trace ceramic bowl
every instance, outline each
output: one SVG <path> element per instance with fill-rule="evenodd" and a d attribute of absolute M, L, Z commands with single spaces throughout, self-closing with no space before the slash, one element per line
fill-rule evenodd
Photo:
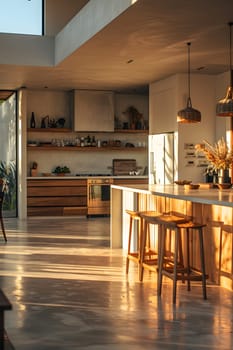
<path fill-rule="evenodd" d="M 175 184 L 180 185 L 188 185 L 192 182 L 191 181 L 185 180 L 178 180 L 174 182 Z"/>
<path fill-rule="evenodd" d="M 185 190 L 196 189 L 197 189 L 201 186 L 198 184 L 191 183 L 189 184 L 184 185 Z"/>
<path fill-rule="evenodd" d="M 192 189 L 197 189 L 201 186 L 198 184 L 191 183 L 190 185 L 189 183 L 189 188 Z"/>
<path fill-rule="evenodd" d="M 228 183 L 224 183 L 220 184 L 217 184 L 218 188 L 221 189 L 228 189 L 232 187 L 232 184 Z"/>

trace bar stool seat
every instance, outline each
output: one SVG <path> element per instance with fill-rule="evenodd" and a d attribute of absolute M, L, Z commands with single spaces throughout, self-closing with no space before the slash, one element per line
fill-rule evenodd
<path fill-rule="evenodd" d="M 205 272 L 205 260 L 204 256 L 203 233 L 203 228 L 207 225 L 193 222 L 191 219 L 187 221 L 184 216 L 184 222 L 179 222 L 179 219 L 174 221 L 174 217 L 169 215 L 165 215 L 160 218 L 162 230 L 161 247 L 161 257 L 159 263 L 158 286 L 158 296 L 162 295 L 161 294 L 162 288 L 162 279 L 164 275 L 173 280 L 173 303 L 176 303 L 176 299 L 177 281 L 180 280 L 183 282 L 187 281 L 188 291 L 190 291 L 190 281 L 202 281 L 203 298 L 207 300 L 206 285 L 206 280 L 208 277 Z M 190 230 L 198 231 L 199 245 L 199 249 L 201 270 L 200 271 L 190 265 Z M 168 230 L 175 233 L 175 237 L 174 241 L 175 245 L 174 250 L 174 260 L 172 265 L 167 266 L 165 262 L 165 252 L 166 234 Z M 179 250 L 183 248 L 179 243 L 181 240 L 181 230 L 185 231 L 185 238 L 186 264 L 180 262 L 178 258 L 179 256 Z"/>

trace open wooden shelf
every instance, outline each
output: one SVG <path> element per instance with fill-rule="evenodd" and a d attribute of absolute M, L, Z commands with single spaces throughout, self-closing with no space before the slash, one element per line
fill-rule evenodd
<path fill-rule="evenodd" d="M 30 132 L 40 132 L 45 133 L 52 132 L 52 133 L 56 132 L 60 133 L 71 132 L 73 131 L 69 128 L 28 128 L 27 131 Z"/>
<path fill-rule="evenodd" d="M 134 151 L 145 151 L 148 149 L 145 147 L 84 147 L 66 146 L 62 147 L 56 146 L 28 146 L 27 149 L 31 151 L 54 151 L 52 150 L 61 151 L 73 151 L 90 152 L 97 151 L 95 152 L 108 151 L 125 151 L 129 152 Z"/>
<path fill-rule="evenodd" d="M 147 130 L 139 129 L 141 130 L 131 129 L 115 129 L 114 133 L 125 133 L 140 134 L 148 134 L 149 132 L 148 128 Z"/>

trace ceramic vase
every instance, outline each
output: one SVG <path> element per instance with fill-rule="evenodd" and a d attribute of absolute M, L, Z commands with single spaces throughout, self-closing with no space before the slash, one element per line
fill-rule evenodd
<path fill-rule="evenodd" d="M 227 183 L 231 183 L 231 177 L 229 175 L 229 169 L 219 169 L 218 172 L 218 183 L 221 184 Z"/>

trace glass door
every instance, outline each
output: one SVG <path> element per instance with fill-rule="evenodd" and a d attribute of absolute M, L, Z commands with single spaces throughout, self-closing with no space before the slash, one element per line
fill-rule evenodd
<path fill-rule="evenodd" d="M 17 217 L 17 175 L 16 168 L 17 170 L 16 161 L 17 148 L 16 127 L 16 92 L 12 91 L 0 91 L 0 137 L 1 141 L 0 154 L 0 176 L 6 184 L 6 190 L 4 194 L 3 211 L 3 217 Z"/>

